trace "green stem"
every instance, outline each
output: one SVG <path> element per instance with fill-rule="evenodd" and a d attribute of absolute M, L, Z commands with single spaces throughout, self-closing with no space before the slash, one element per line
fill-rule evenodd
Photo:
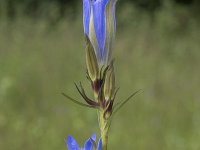
<path fill-rule="evenodd" d="M 106 134 L 102 135 L 102 150 L 107 150 L 108 140 L 108 135 L 104 135 Z"/>
<path fill-rule="evenodd" d="M 108 140 L 108 129 L 107 125 L 108 121 L 104 118 L 103 114 L 104 114 L 103 110 L 100 110 L 99 113 L 99 124 L 101 133 L 102 143 L 102 150 L 107 150 Z"/>

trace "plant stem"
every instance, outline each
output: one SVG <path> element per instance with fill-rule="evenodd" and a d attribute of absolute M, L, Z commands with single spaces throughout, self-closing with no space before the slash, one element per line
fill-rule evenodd
<path fill-rule="evenodd" d="M 102 135 L 102 150 L 107 150 L 108 140 L 108 135 Z"/>
<path fill-rule="evenodd" d="M 102 143 L 102 150 L 107 150 L 108 140 L 108 129 L 107 125 L 108 121 L 104 118 L 104 114 L 103 110 L 100 110 L 99 113 L 99 124 L 101 133 Z"/>

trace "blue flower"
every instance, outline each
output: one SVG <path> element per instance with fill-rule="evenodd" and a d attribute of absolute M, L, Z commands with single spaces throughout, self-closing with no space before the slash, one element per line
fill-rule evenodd
<path fill-rule="evenodd" d="M 86 35 L 87 36 L 88 36 L 94 48 L 98 62 L 99 66 L 101 64 L 106 65 L 110 63 L 112 48 L 115 35 L 116 26 L 115 11 L 116 1 L 118 0 L 83 0 L 83 15 L 84 31 Z"/>
<path fill-rule="evenodd" d="M 92 149 L 96 148 L 96 143 L 95 145 L 96 138 L 96 134 L 93 134 L 91 138 L 90 138 L 86 141 L 84 146 L 83 148 L 79 148 L 78 144 L 77 143 L 73 137 L 72 136 L 68 136 L 68 139 L 65 140 L 66 144 L 67 144 L 68 150 L 94 150 Z M 102 140 L 100 139 L 98 143 L 97 149 L 95 150 L 102 150 Z"/>

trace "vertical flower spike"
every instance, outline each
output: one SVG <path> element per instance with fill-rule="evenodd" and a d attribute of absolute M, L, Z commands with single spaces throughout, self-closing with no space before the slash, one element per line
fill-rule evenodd
<path fill-rule="evenodd" d="M 87 67 L 88 75 L 91 80 L 91 83 L 94 94 L 95 102 L 95 108 L 98 108 L 99 116 L 99 124 L 101 132 L 102 140 L 100 142 L 99 149 L 107 150 L 108 136 L 108 122 L 113 110 L 114 98 L 116 94 L 115 83 L 115 79 L 114 68 L 112 58 L 112 51 L 115 37 L 116 27 L 115 11 L 116 5 L 117 0 L 83 0 L 83 14 L 84 32 L 86 36 L 87 47 L 86 48 L 86 63 Z M 84 91 L 78 91 L 83 97 L 88 104 L 88 100 Z M 89 105 L 94 106 L 89 100 Z"/>
<path fill-rule="evenodd" d="M 83 18 L 84 30 L 86 41 L 86 56 L 87 76 L 91 84 L 92 89 L 94 94 L 94 98 L 92 99 L 87 96 L 85 90 L 80 82 L 79 87 L 75 82 L 75 85 L 79 93 L 85 101 L 85 103 L 82 103 L 75 99 L 63 93 L 63 95 L 73 102 L 82 106 L 93 108 L 98 110 L 98 118 L 99 126 L 101 134 L 101 138 L 98 143 L 98 146 L 96 143 L 96 134 L 87 140 L 83 148 L 79 148 L 75 140 L 71 137 L 70 135 L 66 141 L 68 150 L 107 150 L 108 140 L 108 133 L 110 125 L 112 120 L 111 116 L 112 116 L 126 103 L 136 94 L 141 90 L 135 92 L 126 99 L 114 105 L 116 95 L 118 91 L 115 86 L 115 79 L 114 66 L 112 56 L 112 51 L 115 37 L 116 27 L 116 21 L 115 14 L 116 4 L 117 0 L 83 0 Z"/>

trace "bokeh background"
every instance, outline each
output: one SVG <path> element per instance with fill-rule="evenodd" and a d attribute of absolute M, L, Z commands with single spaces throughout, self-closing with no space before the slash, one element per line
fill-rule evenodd
<path fill-rule="evenodd" d="M 81 81 L 87 90 L 88 95 L 93 96 L 90 87 L 85 77 L 85 47 L 82 23 L 82 0 L 0 0 L 0 150 L 66 150 L 64 139 L 69 135 L 73 135 L 81 146 L 91 134 L 95 132 L 99 135 L 96 111 L 81 107 L 74 104 L 61 95 L 62 91 L 82 101 L 81 97 L 78 95 L 73 83 Z M 200 150 L 200 144 L 200 38 L 200 5 L 199 0 L 119 0 L 117 7 L 117 28 L 116 43 L 114 53 L 117 84 L 120 88 L 116 101 L 124 100 L 129 94 L 141 88 L 143 92 L 134 97 L 126 106 L 121 109 L 114 119 L 110 132 L 109 145 L 109 150 Z"/>

